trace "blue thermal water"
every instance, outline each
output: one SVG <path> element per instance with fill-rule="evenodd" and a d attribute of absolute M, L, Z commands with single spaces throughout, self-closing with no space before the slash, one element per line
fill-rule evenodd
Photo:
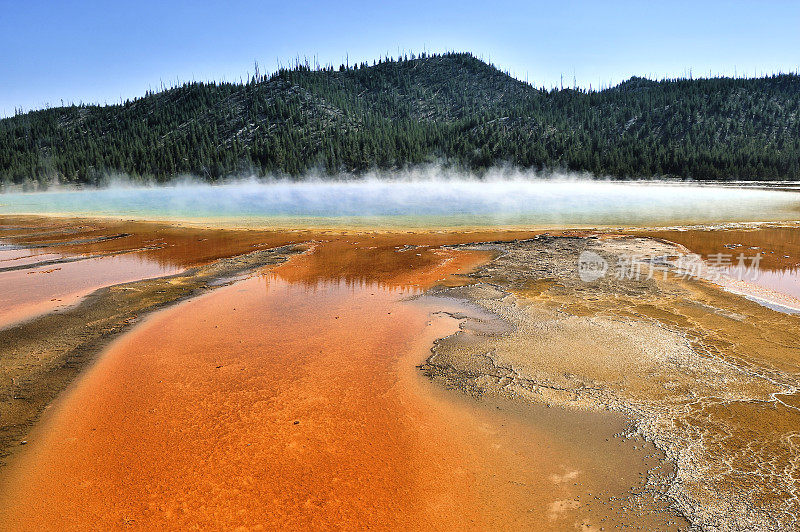
<path fill-rule="evenodd" d="M 667 224 L 786 220 L 800 220 L 800 194 L 786 191 L 709 186 L 695 186 L 658 183 L 628 183 L 597 181 L 500 180 L 383 181 L 368 180 L 343 182 L 301 182 L 243 183 L 214 186 L 193 184 L 163 187 L 91 189 L 32 193 L 8 193 L 0 195 L 0 214 L 59 214 L 150 219 L 227 221 L 253 224 L 455 226 L 488 225 L 660 225 Z"/>

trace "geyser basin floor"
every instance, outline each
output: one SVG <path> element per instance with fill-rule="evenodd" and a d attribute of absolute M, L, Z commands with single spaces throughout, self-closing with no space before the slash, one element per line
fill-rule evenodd
<path fill-rule="evenodd" d="M 478 396 L 496 395 L 577 408 L 610 409 L 628 413 L 636 423 L 637 431 L 676 461 L 676 476 L 660 479 L 676 507 L 696 526 L 717 530 L 788 530 L 795 527 L 800 506 L 795 487 L 800 470 L 800 450 L 796 444 L 800 419 L 797 398 L 800 382 L 800 317 L 776 312 L 716 287 L 703 279 L 681 278 L 674 264 L 679 248 L 646 237 L 565 238 L 543 236 L 531 241 L 469 248 L 499 251 L 501 256 L 471 275 L 479 284 L 434 291 L 440 295 L 457 298 L 492 313 L 508 326 L 505 332 L 488 331 L 480 321 L 468 323 L 463 333 L 438 343 L 424 370 L 434 379 Z M 582 253 L 596 254 L 612 265 L 626 264 L 630 256 L 646 271 L 648 257 L 659 257 L 670 273 L 665 277 L 617 276 L 615 270 L 595 279 L 580 279 L 575 268 Z"/>
<path fill-rule="evenodd" d="M 321 281 L 340 280 L 353 283 L 379 281 L 389 275 L 399 276 L 407 286 L 423 286 L 437 281 L 434 265 L 443 260 L 436 248 L 444 244 L 489 240 L 502 236 L 508 239 L 531 237 L 531 232 L 506 232 L 369 233 L 203 229 L 136 222 L 5 217 L 0 227 L 10 260 L 23 270 L 0 271 L 0 285 L 5 281 L 11 291 L 19 290 L 11 281 L 23 271 L 31 277 L 51 274 L 56 265 L 43 263 L 64 258 L 75 261 L 63 265 L 76 267 L 76 280 L 84 284 L 98 283 L 87 266 L 97 259 L 104 265 L 121 256 L 137 259 L 148 268 L 183 271 L 173 276 L 101 288 L 67 308 L 57 295 L 65 287 L 57 283 L 42 283 L 4 309 L 19 316 L 21 302 L 36 301 L 42 314 L 25 322 L 0 328 L 1 361 L 0 366 L 0 461 L 21 440 L 43 408 L 87 365 L 108 342 L 142 318 L 146 313 L 227 283 L 266 264 L 273 263 L 323 241 L 326 245 L 317 247 L 307 263 Z M 114 275 L 130 276 L 132 272 L 111 270 Z M 359 241 L 368 253 L 359 250 Z"/>
<path fill-rule="evenodd" d="M 678 248 L 652 239 L 630 240 L 611 235 L 554 238 L 465 249 L 442 248 L 446 244 L 531 237 L 532 233 L 337 233 L 319 234 L 285 265 L 154 315 L 120 340 L 57 402 L 2 474 L 3 523 L 58 527 L 58 518 L 117 526 L 189 525 L 216 522 L 245 525 L 252 514 L 274 527 L 363 523 L 382 525 L 563 529 L 588 525 L 610 529 L 619 524 L 667 530 L 684 523 L 662 507 L 670 501 L 696 521 L 732 528 L 747 522 L 777 527 L 798 503 L 790 494 L 797 460 L 793 438 L 798 376 L 798 318 L 773 312 L 703 281 L 631 282 L 610 277 L 596 286 L 576 281 L 578 251 L 588 246 L 614 262 L 623 253 L 672 255 Z M 622 416 L 596 411 L 607 407 L 620 410 L 675 460 L 677 478 L 648 443 L 613 436 L 626 428 Z M 472 276 L 472 288 L 450 273 L 467 270 L 478 261 L 490 261 Z M 464 331 L 439 342 L 430 358 L 430 342 L 455 331 L 456 318 Z M 429 357 L 423 369 L 439 383 L 426 381 L 415 367 Z M 439 287 L 415 302 L 403 301 L 433 286 Z M 24 326 L 34 334 L 41 319 Z M 49 504 L 29 506 L 43 495 Z"/>
<path fill-rule="evenodd" d="M 625 427 L 623 417 L 607 414 L 518 407 L 501 401 L 477 404 L 444 391 L 424 379 L 416 367 L 428 354 L 432 341 L 458 331 L 458 321 L 441 311 L 460 314 L 464 309 L 437 301 L 404 302 L 441 278 L 448 284 L 461 284 L 449 275 L 491 258 L 486 252 L 410 249 L 382 253 L 373 246 L 333 242 L 338 261 L 324 260 L 326 244 L 277 268 L 155 315 L 117 342 L 55 407 L 2 478 L 2 521 L 10 530 L 132 526 L 144 528 L 249 527 L 304 529 L 312 528 L 517 529 L 557 530 L 575 526 L 626 524 L 662 528 L 677 519 L 646 496 L 627 502 L 631 485 L 643 491 L 648 469 L 660 464 L 651 447 L 613 437 Z M 420 270 L 410 279 L 406 268 Z"/>

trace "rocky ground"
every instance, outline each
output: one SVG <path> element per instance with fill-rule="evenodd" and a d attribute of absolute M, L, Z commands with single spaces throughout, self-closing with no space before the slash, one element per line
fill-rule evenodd
<path fill-rule="evenodd" d="M 786 530 L 795 527 L 800 509 L 795 485 L 800 474 L 800 394 L 800 318 L 776 312 L 728 292 L 677 268 L 680 249 L 668 242 L 638 237 L 554 237 L 543 235 L 530 240 L 478 246 L 498 252 L 499 257 L 471 275 L 476 284 L 430 290 L 426 296 L 456 298 L 475 313 L 463 314 L 461 332 L 437 342 L 422 370 L 433 379 L 477 397 L 496 395 L 572 409 L 612 410 L 623 412 L 632 420 L 631 431 L 654 443 L 675 467 L 652 472 L 647 488 L 657 497 L 662 496 L 698 530 Z M 578 273 L 579 259 L 605 260 L 607 270 L 595 279 Z"/>

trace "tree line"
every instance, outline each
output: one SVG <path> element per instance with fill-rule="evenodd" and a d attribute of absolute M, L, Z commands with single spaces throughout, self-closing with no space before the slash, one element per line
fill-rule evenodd
<path fill-rule="evenodd" d="M 665 176 L 698 179 L 800 179 L 800 76 L 783 74 L 754 79 L 731 78 L 650 80 L 636 77 L 603 91 L 535 88 L 466 53 L 450 53 L 319 68 L 300 63 L 268 75 L 257 74 L 239 83 L 192 82 L 114 105 L 74 105 L 18 114 L 0 121 L 0 183 L 42 186 L 55 182 L 99 184 L 117 172 L 136 179 L 166 181 L 185 174 L 213 181 L 232 175 L 274 175 L 300 177 L 312 171 L 320 175 L 357 174 L 373 169 L 388 170 L 435 162 L 478 173 L 494 165 L 510 165 L 525 169 L 578 171 L 621 178 Z"/>

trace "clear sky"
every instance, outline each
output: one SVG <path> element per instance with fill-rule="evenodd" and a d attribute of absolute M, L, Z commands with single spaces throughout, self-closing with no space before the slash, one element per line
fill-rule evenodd
<path fill-rule="evenodd" d="M 719 74 L 755 74 L 797 70 L 800 66 L 800 1 L 674 1 L 464 0 L 447 2 L 408 0 L 401 2 L 342 0 L 337 2 L 232 0 L 228 1 L 76 1 L 0 0 L 0 116 L 12 115 L 15 108 L 31 109 L 71 102 L 115 102 L 179 80 L 236 80 L 252 71 L 256 59 L 265 73 L 300 56 L 338 65 L 349 55 L 350 63 L 406 51 L 471 51 L 524 80 L 549 87 L 559 84 L 562 73 L 565 85 L 596 86 L 616 83 L 635 74 L 653 77 Z"/>

